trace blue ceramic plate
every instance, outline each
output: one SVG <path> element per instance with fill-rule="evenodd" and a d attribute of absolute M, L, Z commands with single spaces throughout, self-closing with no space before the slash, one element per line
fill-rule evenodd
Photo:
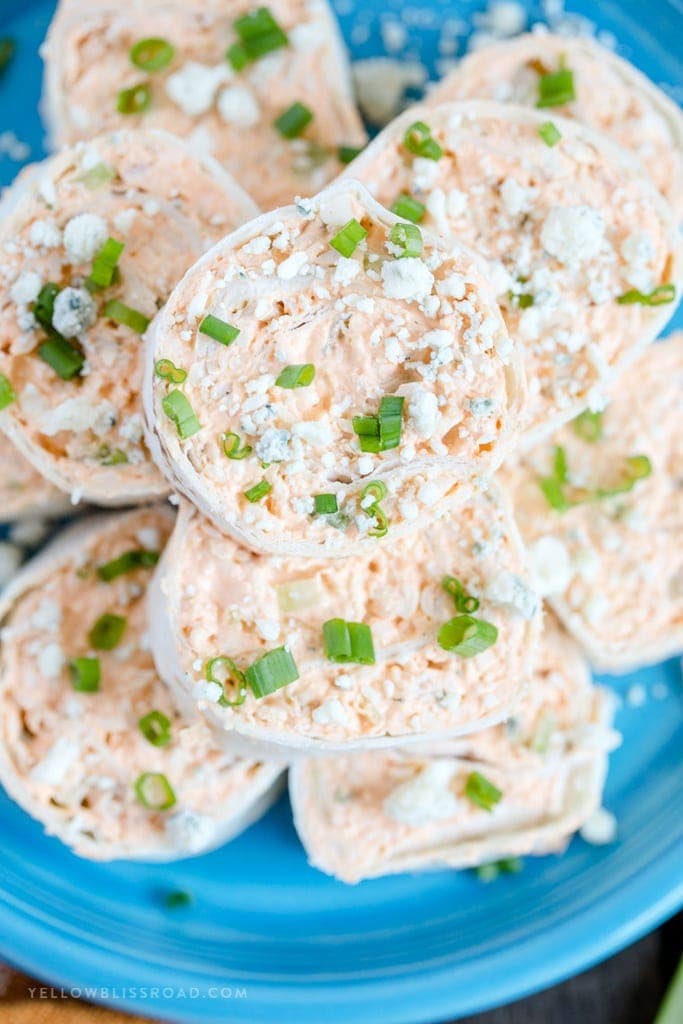
<path fill-rule="evenodd" d="M 620 821 L 618 842 L 598 850 L 575 839 L 565 857 L 528 860 L 522 874 L 484 886 L 468 873 L 439 872 L 422 877 L 401 876 L 345 887 L 310 869 L 294 832 L 286 799 L 238 840 L 209 856 L 161 867 L 126 864 L 101 866 L 78 860 L 0 794 L 0 957 L 85 997 L 175 1021 L 317 1022 L 414 1024 L 455 1017 L 513 1000 L 583 969 L 640 936 L 683 906 L 683 789 L 679 764 L 683 741 L 683 707 L 679 665 L 673 662 L 611 683 L 623 695 L 637 682 L 648 696 L 639 709 L 626 702 L 618 720 L 625 744 L 613 757 L 605 801 Z M 649 0 L 646 19 L 639 0 L 614 2 L 570 4 L 570 8 L 600 18 L 601 27 L 617 35 L 623 52 L 657 81 L 683 90 L 683 64 L 672 43 L 683 33 L 681 0 Z M 11 130 L 31 145 L 31 158 L 41 155 L 42 129 L 36 112 L 41 70 L 37 50 L 50 18 L 52 3 L 0 0 L 0 32 L 18 39 L 18 56 L 0 83 L 0 131 Z M 400 9 L 400 3 L 371 4 L 339 0 L 342 25 L 356 57 L 382 52 L 379 30 L 383 14 Z M 467 19 L 482 3 L 432 3 L 413 4 L 409 47 L 428 63 L 435 57 L 439 23 L 446 17 Z M 194 894 L 194 905 L 173 911 L 165 910 L 163 894 L 179 888 Z M 0 182 L 10 182 L 19 165 L 0 155 Z"/>

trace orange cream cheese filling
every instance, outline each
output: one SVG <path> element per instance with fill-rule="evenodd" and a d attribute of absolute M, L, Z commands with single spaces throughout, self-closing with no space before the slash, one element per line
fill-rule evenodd
<path fill-rule="evenodd" d="M 681 444 L 681 410 L 683 406 L 683 332 L 651 347 L 611 390 L 609 403 L 602 413 L 587 412 L 502 474 L 537 575 L 537 585 L 596 667 L 608 671 L 625 671 L 672 656 L 683 648 L 683 448 Z"/>
<path fill-rule="evenodd" d="M 335 19 L 325 0 L 274 0 L 268 6 L 239 0 L 173 2 L 150 0 L 137 3 L 60 4 L 44 46 L 45 78 L 43 109 L 54 145 L 59 146 L 89 137 L 96 132 L 127 127 L 164 129 L 184 138 L 197 153 L 215 157 L 266 209 L 292 201 L 296 195 L 315 193 L 333 178 L 367 138 L 354 105 L 349 65 Z"/>
<path fill-rule="evenodd" d="M 174 521 L 171 514 L 161 509 L 142 510 L 87 520 L 66 532 L 21 571 L 3 595 L 0 610 L 0 689 L 3 711 L 0 732 L 0 778 L 11 797 L 77 854 L 95 860 L 119 859 L 166 860 L 200 853 L 226 841 L 258 816 L 270 802 L 281 767 L 243 760 L 224 752 L 205 723 L 187 718 L 155 671 L 150 651 L 145 596 L 154 567 Z"/>
<path fill-rule="evenodd" d="M 556 114 L 574 119 L 609 136 L 638 157 L 643 167 L 680 216 L 683 211 L 683 115 L 678 105 L 630 63 L 589 38 L 570 38 L 536 31 L 484 48 L 465 57 L 449 75 L 441 81 L 430 95 L 429 103 L 437 104 L 456 100 L 487 99 L 541 108 L 547 119 L 552 120 Z"/>
<path fill-rule="evenodd" d="M 467 481 L 495 470 L 512 446 L 525 395 L 521 364 L 477 260 L 457 243 L 438 239 L 384 210 L 359 184 L 347 181 L 330 187 L 317 197 L 262 216 L 223 240 L 187 273 L 154 323 L 147 352 L 145 405 L 151 450 L 174 484 L 224 531 L 258 552 L 337 557 L 377 547 L 386 535 L 394 541 L 467 494 Z M 166 372 L 175 366 L 177 383 Z"/>
<path fill-rule="evenodd" d="M 123 132 L 104 136 L 76 146 L 22 173 L 3 202 L 0 226 L 0 403 L 2 428 L 25 457 L 47 478 L 73 497 L 111 505 L 142 501 L 167 492 L 167 483 L 152 462 L 144 442 L 140 395 L 143 365 L 143 336 L 149 323 L 187 267 L 219 237 L 256 213 L 255 205 L 216 163 L 195 157 L 182 142 L 161 132 Z"/>
<path fill-rule="evenodd" d="M 384 746 L 431 737 L 465 733 L 507 717 L 524 692 L 540 620 L 536 595 L 526 582 L 525 558 L 508 509 L 492 488 L 457 512 L 369 554 L 341 560 L 256 555 L 233 543 L 184 502 L 150 596 L 151 645 L 160 671 L 184 701 L 190 700 L 241 749 L 275 754 Z"/>
<path fill-rule="evenodd" d="M 609 753 L 621 740 L 611 727 L 614 703 L 608 692 L 592 685 L 587 666 L 574 643 L 551 622 L 546 624 L 527 697 L 515 717 L 496 727 L 428 749 L 383 751 L 298 761 L 290 770 L 290 792 L 296 826 L 312 865 L 346 882 L 399 872 L 487 865 L 511 858 L 563 851 L 572 834 L 599 809 Z"/>
<path fill-rule="evenodd" d="M 603 386 L 655 337 L 675 311 L 681 291 L 681 241 L 676 229 L 676 217 L 633 158 L 601 134 L 553 114 L 551 128 L 547 111 L 481 101 L 412 108 L 389 125 L 352 164 L 347 173 L 365 183 L 379 201 L 418 219 L 420 226 L 452 236 L 484 257 L 510 334 L 523 352 L 529 388 L 523 440 L 527 445 L 601 400 Z"/>

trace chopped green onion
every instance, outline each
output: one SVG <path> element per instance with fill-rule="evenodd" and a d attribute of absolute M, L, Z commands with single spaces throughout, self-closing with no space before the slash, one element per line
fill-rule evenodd
<path fill-rule="evenodd" d="M 379 428 L 380 450 L 385 451 L 399 447 L 401 437 L 403 408 L 405 400 L 403 396 L 388 395 L 381 398 L 379 413 Z"/>
<path fill-rule="evenodd" d="M 146 809 L 159 811 L 168 809 L 175 805 L 176 797 L 172 787 L 165 775 L 158 773 L 147 772 L 140 775 L 134 785 L 134 790 L 138 800 Z"/>
<path fill-rule="evenodd" d="M 613 487 L 581 488 L 569 488 L 569 482 L 565 448 L 557 446 L 554 451 L 553 474 L 538 481 L 541 490 L 549 505 L 561 514 L 578 505 L 630 492 L 638 481 L 651 475 L 653 466 L 647 455 L 637 455 L 626 458 L 621 474 L 621 478 Z"/>
<path fill-rule="evenodd" d="M 530 293 L 518 293 L 510 291 L 508 294 L 510 301 L 514 307 L 521 309 L 527 309 L 534 305 L 534 295 Z"/>
<path fill-rule="evenodd" d="M 337 155 L 338 159 L 342 164 L 347 165 L 351 163 L 362 151 L 362 147 L 357 147 L 345 145 L 340 145 L 337 150 Z"/>
<path fill-rule="evenodd" d="M 42 327 L 50 334 L 54 333 L 52 322 L 54 311 L 55 300 L 61 289 L 56 283 L 50 282 L 42 286 L 32 307 L 32 311 L 35 318 Z"/>
<path fill-rule="evenodd" d="M 272 490 L 272 486 L 267 480 L 262 480 L 245 491 L 243 492 L 245 497 L 249 502 L 254 503 L 258 502 Z"/>
<path fill-rule="evenodd" d="M 125 304 L 117 300 L 111 300 L 105 303 L 103 310 L 103 315 L 123 325 L 128 327 L 137 333 L 143 334 L 149 325 L 149 319 L 141 313 L 129 307 Z"/>
<path fill-rule="evenodd" d="M 589 443 L 594 443 L 601 439 L 603 435 L 603 414 L 600 412 L 594 412 L 586 410 L 573 420 L 572 426 L 575 434 L 583 440 Z"/>
<path fill-rule="evenodd" d="M 326 657 L 331 661 L 339 663 L 375 664 L 375 653 L 371 629 L 367 624 L 349 622 L 338 618 L 326 621 L 323 625 L 323 638 Z"/>
<path fill-rule="evenodd" d="M 7 36 L 0 38 L 0 74 L 4 73 L 4 72 L 12 60 L 16 50 L 16 43 L 12 38 Z"/>
<path fill-rule="evenodd" d="M 275 381 L 275 385 L 287 389 L 294 389 L 309 386 L 312 382 L 315 376 L 315 366 L 309 363 L 308 364 L 290 365 L 285 367 L 281 372 Z"/>
<path fill-rule="evenodd" d="M 142 734 L 148 741 L 151 744 L 158 747 L 166 746 L 171 740 L 171 720 L 164 714 L 157 710 L 153 710 L 140 718 L 138 722 L 139 727 Z"/>
<path fill-rule="evenodd" d="M 95 257 L 93 263 L 91 274 L 86 281 L 86 286 L 96 289 L 109 287 L 115 279 L 118 261 L 125 247 L 124 243 L 109 237 Z"/>
<path fill-rule="evenodd" d="M 69 673 L 73 689 L 79 692 L 93 693 L 99 691 L 101 673 L 100 666 L 100 662 L 98 658 L 83 657 L 76 657 L 69 662 Z"/>
<path fill-rule="evenodd" d="M 207 315 L 202 321 L 199 326 L 199 332 L 228 347 L 240 334 L 241 330 L 213 315 Z"/>
<path fill-rule="evenodd" d="M 575 93 L 573 73 L 570 69 L 561 68 L 556 72 L 543 75 L 539 78 L 537 107 L 541 108 L 561 106 L 571 102 L 576 98 Z"/>
<path fill-rule="evenodd" d="M 235 43 L 230 46 L 226 52 L 226 59 L 232 67 L 234 71 L 239 72 L 249 63 L 249 56 L 243 45 Z"/>
<path fill-rule="evenodd" d="M 274 120 L 274 126 L 281 136 L 288 139 L 293 139 L 298 137 L 313 119 L 313 114 L 309 108 L 300 102 L 298 100 Z"/>
<path fill-rule="evenodd" d="M 634 289 L 626 292 L 617 298 L 617 304 L 637 304 L 649 306 L 657 306 L 673 302 L 676 296 L 676 289 L 674 284 L 669 283 L 658 286 L 649 293 L 644 293 Z"/>
<path fill-rule="evenodd" d="M 275 19 L 269 9 L 263 7 L 250 12 L 239 18 L 234 23 L 234 29 L 241 42 L 241 46 L 248 60 L 254 60 L 274 50 L 287 45 L 288 41 L 287 35 Z"/>
<path fill-rule="evenodd" d="M 380 437 L 379 418 L 375 416 L 353 416 L 352 421 L 353 429 L 359 439 L 360 450 L 363 452 L 379 453 L 380 449 Z"/>
<path fill-rule="evenodd" d="M 367 511 L 376 521 L 376 525 L 368 530 L 368 536 L 380 538 L 386 536 L 390 521 L 386 514 L 379 505 L 373 505 Z"/>
<path fill-rule="evenodd" d="M 452 596 L 457 611 L 467 614 L 471 614 L 477 611 L 480 605 L 480 600 L 469 594 L 461 582 L 456 578 L 451 576 L 443 577 L 442 586 L 445 591 Z"/>
<path fill-rule="evenodd" d="M 402 218 L 410 221 L 414 223 L 418 223 L 424 218 L 426 211 L 426 206 L 408 194 L 402 193 L 394 203 L 391 209 L 393 213 Z"/>
<path fill-rule="evenodd" d="M 126 618 L 110 613 L 105 613 L 97 619 L 90 631 L 89 638 L 91 646 L 98 650 L 112 650 L 118 645 L 125 631 L 127 624 Z"/>
<path fill-rule="evenodd" d="M 333 514 L 338 512 L 338 502 L 335 494 L 327 493 L 323 493 L 314 495 L 314 509 L 315 513 L 320 515 Z"/>
<path fill-rule="evenodd" d="M 539 480 L 539 486 L 548 504 L 557 512 L 562 513 L 568 511 L 571 506 L 565 495 L 562 482 L 553 477 L 547 477 Z"/>
<path fill-rule="evenodd" d="M 109 445 L 103 444 L 98 449 L 95 457 L 100 465 L 109 466 L 128 464 L 129 460 L 128 456 L 125 451 L 119 448 L 112 449 Z"/>
<path fill-rule="evenodd" d="M 566 454 L 566 450 L 561 446 L 556 446 L 554 450 L 553 459 L 553 470 L 555 478 L 562 483 L 568 482 L 568 468 Z"/>
<path fill-rule="evenodd" d="M 559 142 L 562 137 L 560 132 L 551 120 L 540 125 L 538 129 L 538 133 L 540 137 L 548 147 L 553 147 Z"/>
<path fill-rule="evenodd" d="M 9 379 L 4 374 L 0 373 L 0 410 L 4 409 L 14 402 L 17 396 Z"/>
<path fill-rule="evenodd" d="M 343 256 L 347 258 L 352 256 L 358 244 L 366 238 L 368 233 L 356 219 L 352 217 L 330 241 L 330 245 Z"/>
<path fill-rule="evenodd" d="M 169 910 L 173 910 L 192 905 L 194 901 L 192 893 L 180 890 L 168 892 L 165 896 L 164 901 L 165 905 Z"/>
<path fill-rule="evenodd" d="M 299 678 L 299 672 L 292 656 L 288 648 L 283 646 L 268 652 L 260 657 L 250 666 L 245 670 L 245 679 L 255 697 L 260 698 L 266 696 L 295 681 Z"/>
<path fill-rule="evenodd" d="M 497 787 L 477 771 L 473 771 L 467 778 L 464 791 L 469 800 L 473 803 L 487 811 L 491 812 L 495 806 L 501 799 L 503 794 Z"/>
<path fill-rule="evenodd" d="M 389 525 L 389 518 L 379 504 L 387 494 L 387 488 L 383 481 L 378 480 L 367 483 L 361 494 L 360 505 L 362 510 L 376 520 L 376 525 L 367 532 L 369 536 L 381 538 L 387 534 Z M 371 503 L 366 502 L 368 498 L 372 499 Z"/>
<path fill-rule="evenodd" d="M 414 224 L 408 224 L 400 223 L 394 225 L 391 229 L 389 236 L 389 242 L 399 250 L 397 254 L 399 258 L 411 258 L 420 256 L 423 251 L 423 240 L 421 230 Z"/>
<path fill-rule="evenodd" d="M 521 872 L 523 868 L 523 862 L 520 858 L 512 857 L 481 865 L 475 868 L 475 873 L 477 877 L 481 882 L 488 883 L 497 880 L 501 874 L 517 874 Z"/>
<path fill-rule="evenodd" d="M 205 666 L 205 677 L 208 681 L 221 686 L 221 695 L 218 702 L 222 707 L 234 707 L 242 705 L 246 698 L 246 686 L 244 674 L 238 668 L 234 661 L 227 656 L 221 655 L 208 660 Z M 226 695 L 226 687 L 229 683 L 234 689 L 234 699 L 229 699 Z"/>
<path fill-rule="evenodd" d="M 86 360 L 79 349 L 59 334 L 55 334 L 39 346 L 38 355 L 42 360 L 52 367 L 60 378 L 64 380 L 70 380 L 80 373 Z"/>
<path fill-rule="evenodd" d="M 126 552 L 114 559 L 97 567 L 97 575 L 103 582 L 110 582 L 119 576 L 141 568 L 153 568 L 159 561 L 159 552 L 145 549 L 135 549 Z"/>
<path fill-rule="evenodd" d="M 622 480 L 610 488 L 598 488 L 592 496 L 597 500 L 630 492 L 637 481 L 647 478 L 652 474 L 652 465 L 650 459 L 644 455 L 634 455 L 626 458 L 622 473 Z"/>
<path fill-rule="evenodd" d="M 135 86 L 120 91 L 117 98 L 117 112 L 128 115 L 140 114 L 147 110 L 151 104 L 152 94 L 150 86 L 145 83 L 140 83 Z"/>
<path fill-rule="evenodd" d="M 384 499 L 387 494 L 387 488 L 385 483 L 381 480 L 376 480 L 368 483 L 362 491 L 361 500 L 362 501 L 370 496 L 373 500 L 373 504 L 376 504 Z"/>
<path fill-rule="evenodd" d="M 131 48 L 129 56 L 132 63 L 140 69 L 150 72 L 155 72 L 163 69 L 171 63 L 175 54 L 175 49 L 170 43 L 163 39 L 154 37 L 140 40 Z"/>
<path fill-rule="evenodd" d="M 443 150 L 436 140 L 432 137 L 430 127 L 423 122 L 419 121 L 409 127 L 404 135 L 403 143 L 405 148 L 414 155 L 437 161 L 443 156 Z"/>
<path fill-rule="evenodd" d="M 174 389 L 164 396 L 162 400 L 162 408 L 167 417 L 175 424 L 179 438 L 186 439 L 197 433 L 202 427 L 187 398 L 181 391 Z"/>
<path fill-rule="evenodd" d="M 177 366 L 169 359 L 161 359 L 156 361 L 155 366 L 155 374 L 160 378 L 175 384 L 182 384 L 187 378 L 187 371 Z"/>
<path fill-rule="evenodd" d="M 81 179 L 86 188 L 93 190 L 98 189 L 113 179 L 116 175 L 114 168 L 104 162 L 100 162 L 95 165 L 84 174 Z"/>
<path fill-rule="evenodd" d="M 247 444 L 242 445 L 239 435 L 233 432 L 227 432 L 221 435 L 221 443 L 224 454 L 230 459 L 235 460 L 242 460 L 252 453 L 252 446 Z"/>
<path fill-rule="evenodd" d="M 437 635 L 437 640 L 442 649 L 463 657 L 470 657 L 475 656 L 491 647 L 496 642 L 498 635 L 498 630 L 496 626 L 483 620 L 464 614 L 451 619 L 441 627 Z"/>

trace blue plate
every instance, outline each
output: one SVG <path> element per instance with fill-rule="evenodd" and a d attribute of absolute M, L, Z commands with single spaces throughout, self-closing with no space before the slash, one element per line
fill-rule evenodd
<path fill-rule="evenodd" d="M 0 956 L 25 970 L 85 997 L 175 1021 L 317 1022 L 414 1024 L 467 1014 L 518 998 L 585 968 L 640 936 L 683 906 L 683 790 L 679 763 L 683 742 L 683 707 L 679 665 L 673 662 L 610 683 L 623 695 L 637 682 L 648 696 L 639 709 L 626 702 L 617 719 L 625 744 L 613 757 L 605 800 L 620 822 L 617 843 L 597 849 L 575 840 L 563 858 L 529 859 L 522 874 L 484 886 L 468 873 L 440 872 L 421 877 L 403 876 L 345 887 L 310 869 L 295 835 L 286 799 L 234 843 L 206 857 L 166 866 L 127 864 L 101 866 L 78 860 L 0 794 Z M 681 0 L 649 0 L 646 19 L 639 0 L 576 4 L 570 8 L 595 18 L 620 39 L 622 52 L 669 89 L 683 89 L 683 64 L 672 44 L 683 32 Z M 36 112 L 41 72 L 37 51 L 51 15 L 51 3 L 0 0 L 0 31 L 18 39 L 18 56 L 0 84 L 2 126 L 30 144 L 32 159 L 41 155 L 42 129 Z M 343 27 L 356 57 L 382 52 L 379 29 L 383 15 L 400 9 L 401 3 L 367 4 L 338 0 Z M 483 3 L 438 3 L 408 5 L 413 13 L 409 49 L 433 68 L 439 24 L 445 18 L 467 17 Z M 164 893 L 179 889 L 193 893 L 194 905 L 173 911 L 164 908 Z M 0 182 L 9 182 L 19 166 L 0 155 Z"/>

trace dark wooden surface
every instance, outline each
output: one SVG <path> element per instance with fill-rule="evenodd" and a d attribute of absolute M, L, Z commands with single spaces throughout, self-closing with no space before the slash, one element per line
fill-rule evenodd
<path fill-rule="evenodd" d="M 683 952 L 683 913 L 658 930 L 604 963 L 552 989 L 497 1010 L 461 1019 L 458 1024 L 652 1024 L 667 987 Z M 552 949 L 548 948 L 548 956 L 552 958 Z"/>

